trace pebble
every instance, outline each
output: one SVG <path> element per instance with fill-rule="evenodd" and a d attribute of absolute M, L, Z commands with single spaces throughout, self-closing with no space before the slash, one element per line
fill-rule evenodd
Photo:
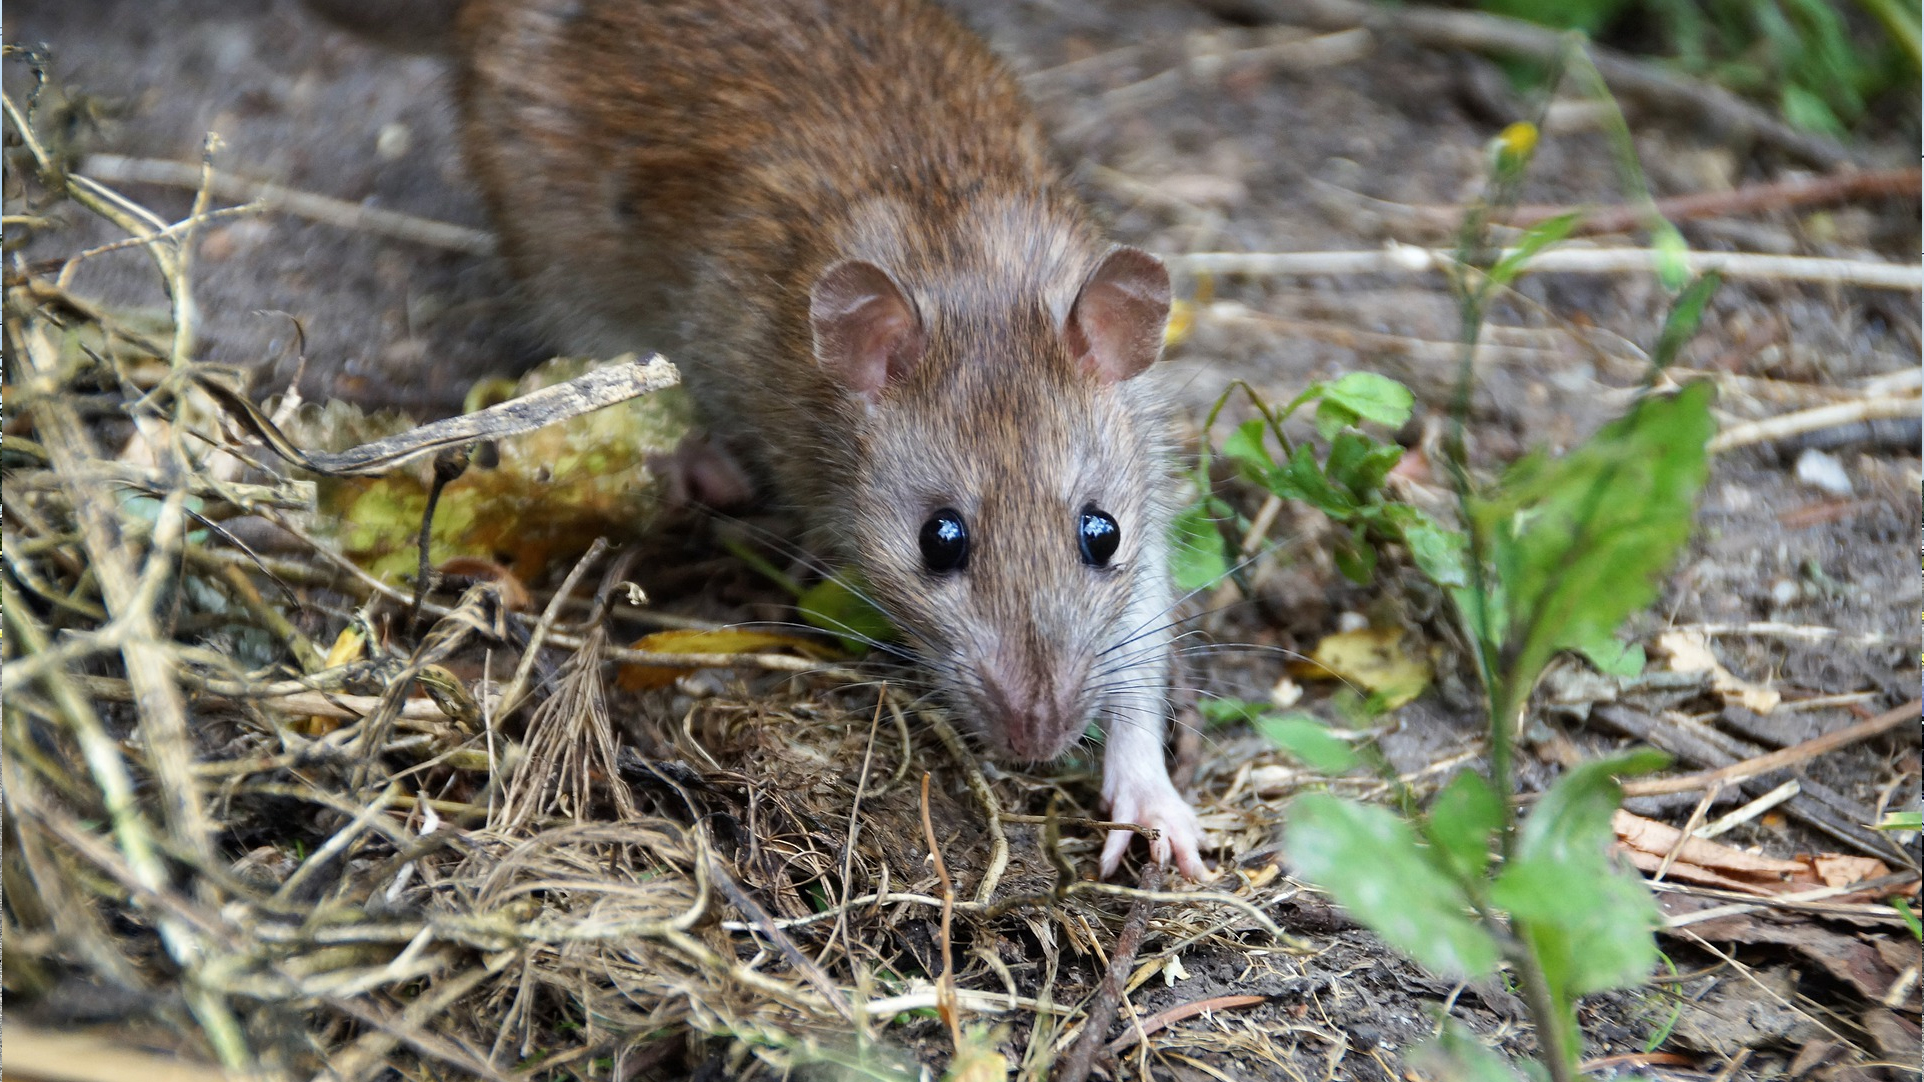
<path fill-rule="evenodd" d="M 1800 481 L 1835 496 L 1849 496 L 1853 491 L 1852 483 L 1844 468 L 1835 456 L 1810 447 L 1801 453 L 1795 464 L 1795 476 Z"/>

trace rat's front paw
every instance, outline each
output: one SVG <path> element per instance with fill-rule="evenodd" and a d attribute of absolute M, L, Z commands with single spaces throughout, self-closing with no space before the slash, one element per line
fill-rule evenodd
<path fill-rule="evenodd" d="M 1214 875 L 1202 861 L 1199 851 L 1201 833 L 1196 813 L 1166 778 L 1152 779 L 1124 779 L 1109 796 L 1111 819 L 1160 830 L 1160 837 L 1151 844 L 1151 858 L 1161 864 L 1173 863 L 1186 876 L 1199 881 Z M 1130 830 L 1110 831 L 1101 858 L 1100 869 L 1103 879 L 1114 873 L 1135 834 Z"/>

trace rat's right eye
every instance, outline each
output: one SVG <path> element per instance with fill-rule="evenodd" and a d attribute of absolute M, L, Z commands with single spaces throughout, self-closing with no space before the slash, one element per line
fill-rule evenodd
<path fill-rule="evenodd" d="M 960 513 L 951 508 L 937 510 L 922 526 L 919 537 L 920 548 L 926 570 L 935 573 L 943 573 L 960 570 L 966 566 L 969 546 L 967 527 Z"/>

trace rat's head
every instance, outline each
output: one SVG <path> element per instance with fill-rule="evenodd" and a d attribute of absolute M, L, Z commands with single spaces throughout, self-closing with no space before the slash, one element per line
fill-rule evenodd
<path fill-rule="evenodd" d="M 858 451 L 843 539 L 878 600 L 922 651 L 941 688 L 999 756 L 1020 761 L 1048 760 L 1065 751 L 1119 694 L 1144 679 L 1142 660 L 1162 642 L 1165 509 L 1160 505 L 1166 440 L 1158 407 L 1142 375 L 1160 355 L 1171 293 L 1162 263 L 1135 248 L 1115 248 L 1051 305 L 1041 291 L 988 282 L 923 295 L 919 305 L 887 269 L 854 260 L 833 265 L 814 283 L 810 311 L 816 358 L 850 394 Z"/>

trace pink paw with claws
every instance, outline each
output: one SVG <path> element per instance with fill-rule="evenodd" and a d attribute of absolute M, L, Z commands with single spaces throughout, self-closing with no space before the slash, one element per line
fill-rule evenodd
<path fill-rule="evenodd" d="M 1215 874 L 1200 857 L 1201 830 L 1195 811 L 1176 791 L 1166 776 L 1124 776 L 1108 778 L 1104 787 L 1112 819 L 1160 830 L 1160 836 L 1151 845 L 1150 855 L 1156 862 L 1173 865 L 1192 881 L 1210 878 Z M 1100 862 L 1101 877 L 1108 878 L 1116 871 L 1135 834 L 1131 831 L 1115 830 L 1106 839 Z"/>

